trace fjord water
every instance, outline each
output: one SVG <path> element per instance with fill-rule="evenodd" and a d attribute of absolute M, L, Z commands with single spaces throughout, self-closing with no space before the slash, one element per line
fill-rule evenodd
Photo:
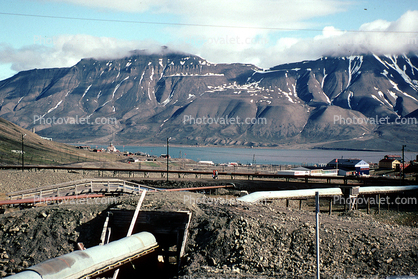
<path fill-rule="evenodd" d="M 355 158 L 364 160 L 367 162 L 378 163 L 378 161 L 388 154 L 394 154 L 401 155 L 401 151 L 397 152 L 350 151 L 340 150 L 328 150 L 312 149 L 308 150 L 286 149 L 270 149 L 248 148 L 224 147 L 201 147 L 179 146 L 169 146 L 169 155 L 173 158 L 187 158 L 196 161 L 212 161 L 216 163 L 238 162 L 244 164 L 249 164 L 253 162 L 254 157 L 256 164 L 269 164 L 284 165 L 288 164 L 295 165 L 304 165 L 325 164 L 336 158 Z M 142 152 L 152 155 L 159 156 L 167 153 L 166 146 L 115 146 L 119 151 Z M 405 161 L 415 159 L 416 154 L 411 152 L 405 152 Z M 102 145 L 103 148 L 108 147 Z"/>

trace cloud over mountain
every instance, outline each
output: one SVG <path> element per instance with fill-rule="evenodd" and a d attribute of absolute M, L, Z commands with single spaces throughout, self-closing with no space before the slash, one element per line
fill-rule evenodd
<path fill-rule="evenodd" d="M 270 0 L 256 1 L 249 0 L 239 1 L 217 1 L 206 2 L 182 0 L 173 2 L 165 0 L 147 1 L 106 1 L 50 0 L 54 2 L 64 2 L 77 5 L 82 5 L 105 11 L 115 11 L 144 12 L 165 15 L 169 12 L 175 15 L 177 24 L 167 24 L 162 35 L 170 39 L 166 45 L 172 50 L 196 54 L 216 63 L 224 62 L 229 63 L 251 63 L 264 68 L 268 68 L 278 64 L 315 59 L 325 56 L 345 56 L 371 53 L 392 55 L 418 52 L 418 10 L 405 12 L 398 20 L 392 22 L 382 19 L 364 23 L 356 30 L 341 30 L 331 25 L 319 29 L 311 20 L 318 17 L 338 14 L 348 8 L 353 3 L 346 1 L 327 0 L 315 1 L 300 0 L 296 1 L 274 1 Z M 130 51 L 137 49 L 147 49 L 151 52 L 159 51 L 162 44 L 154 39 L 146 40 L 127 40 L 111 37 L 100 37 L 87 34 L 62 34 L 49 38 L 48 42 L 35 43 L 21 47 L 15 47 L 6 43 L 0 43 L 0 64 L 10 64 L 14 71 L 28 70 L 34 68 L 65 67 L 74 65 L 83 58 L 119 58 L 129 55 Z M 297 36 L 291 30 L 305 30 L 307 35 L 303 37 Z"/>

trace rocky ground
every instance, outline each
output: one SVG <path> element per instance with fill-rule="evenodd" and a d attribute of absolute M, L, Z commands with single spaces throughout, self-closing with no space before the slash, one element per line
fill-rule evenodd
<path fill-rule="evenodd" d="M 166 192 L 148 193 L 143 204 L 143 210 L 188 210 L 192 212 L 192 217 L 184 262 L 179 277 L 184 279 L 195 278 L 313 278 L 315 274 L 315 214 L 311 211 L 285 208 L 280 201 L 266 204 L 241 204 L 234 201 L 238 191 L 221 190 L 218 196 L 207 196 L 200 194 L 181 192 Z M 322 278 L 384 277 L 390 275 L 404 275 L 413 276 L 418 274 L 418 230 L 416 222 L 406 222 L 404 217 L 403 225 L 398 225 L 398 216 L 403 213 L 387 212 L 383 216 L 369 215 L 359 212 L 336 212 L 330 216 L 325 213 L 320 214 L 321 262 L 321 274 Z M 0 277 L 18 272 L 27 267 L 51 258 L 73 251 L 77 242 L 83 242 L 86 247 L 97 246 L 107 209 L 111 207 L 134 209 L 139 197 L 118 197 L 110 204 L 93 203 L 87 204 L 62 204 L 11 211 L 0 216 Z M 60 178 L 44 178 L 50 182 L 62 182 Z M 416 218 L 416 212 L 407 214 Z M 68 174 L 70 179 L 74 179 L 73 174 Z M 9 179 L 17 179 L 17 174 Z"/>
<path fill-rule="evenodd" d="M 98 173 L 92 173 L 92 172 L 85 174 L 78 172 L 59 171 L 55 172 L 49 170 L 34 172 L 23 172 L 19 170 L 9 170 L 11 171 L 0 170 L 0 193 L 5 193 L 27 189 L 40 187 L 50 185 L 61 183 L 69 181 L 78 180 L 90 177 L 94 177 Z"/>

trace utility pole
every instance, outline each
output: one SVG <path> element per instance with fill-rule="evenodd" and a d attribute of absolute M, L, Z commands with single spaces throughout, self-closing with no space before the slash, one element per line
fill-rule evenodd
<path fill-rule="evenodd" d="M 22 172 L 24 172 L 24 136 L 25 138 L 26 134 L 23 135 L 22 133 L 22 141 L 21 139 L 22 143 L 22 149 L 21 147 L 22 154 Z"/>
<path fill-rule="evenodd" d="M 167 183 L 169 180 L 169 140 L 172 138 L 170 137 L 168 138 L 167 139 L 167 152 L 166 156 L 167 162 Z"/>
<path fill-rule="evenodd" d="M 320 250 L 319 246 L 320 242 L 319 231 L 319 214 L 320 210 L 319 203 L 319 192 L 315 192 L 316 216 L 316 279 L 320 279 Z"/>
<path fill-rule="evenodd" d="M 401 184 L 404 185 L 404 180 L 405 176 L 404 171 L 405 166 L 404 153 L 406 145 L 402 145 L 402 157 L 401 172 Z"/>

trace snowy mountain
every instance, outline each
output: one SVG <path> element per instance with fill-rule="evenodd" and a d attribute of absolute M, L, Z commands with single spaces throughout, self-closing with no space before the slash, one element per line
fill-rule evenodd
<path fill-rule="evenodd" d="M 10 78 L 0 82 L 0 116 L 27 129 L 35 128 L 38 134 L 67 142 L 82 142 L 107 143 L 111 141 L 130 143 L 163 143 L 169 135 L 176 144 L 193 144 L 267 146 L 303 144 L 350 148 L 385 149 L 389 145 L 396 149 L 402 144 L 415 144 L 412 135 L 417 134 L 418 123 L 406 122 L 408 115 L 416 117 L 418 106 L 418 59 L 417 55 L 385 56 L 368 55 L 345 57 L 325 57 L 318 60 L 281 65 L 265 70 L 246 64 L 214 64 L 196 56 L 178 53 L 148 54 L 139 51 L 124 59 L 110 60 L 84 59 L 72 67 L 56 69 L 36 69 L 19 73 Z M 98 119 L 99 123 L 85 124 L 78 120 L 88 118 L 92 123 Z M 117 124 L 108 122 L 108 118 L 117 119 Z M 242 124 L 227 122 L 232 118 Z"/>

